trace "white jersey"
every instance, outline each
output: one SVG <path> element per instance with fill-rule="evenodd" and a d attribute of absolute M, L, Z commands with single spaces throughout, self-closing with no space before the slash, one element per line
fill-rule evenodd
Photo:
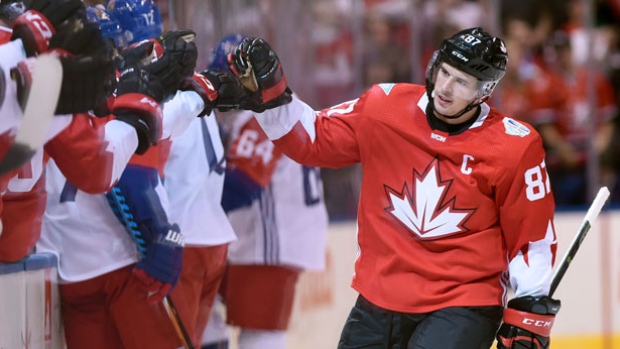
<path fill-rule="evenodd" d="M 228 257 L 231 264 L 250 264 L 289 265 L 311 270 L 322 270 L 325 266 L 325 254 L 328 217 L 323 198 L 323 189 L 319 168 L 300 165 L 284 155 L 274 158 L 277 163 L 268 185 L 261 191 L 258 199 L 252 201 L 250 205 L 238 208 L 227 213 L 239 240 L 230 244 Z M 251 113 L 240 112 L 229 131 L 232 136 L 231 143 L 238 139 L 257 139 L 247 136 L 250 132 L 256 132 L 256 128 L 249 129 L 247 125 L 255 122 Z M 272 159 L 265 149 L 274 149 L 257 143 L 254 153 L 260 159 Z M 231 147 L 229 157 L 239 156 L 240 153 L 247 153 L 247 144 L 242 147 Z"/>
<path fill-rule="evenodd" d="M 185 239 L 186 245 L 201 246 L 221 245 L 236 240 L 236 236 L 220 203 L 224 184 L 225 157 L 217 123 L 214 115 L 201 118 L 194 118 L 188 129 L 180 136 L 173 139 L 168 160 L 164 169 L 164 185 L 170 201 L 170 210 L 169 215 L 170 221 L 178 224 Z"/>
<path fill-rule="evenodd" d="M 138 262 L 138 253 L 133 241 L 124 227 L 115 216 L 110 207 L 105 194 L 89 194 L 78 189 L 68 181 L 54 162 L 50 161 L 47 166 L 46 189 L 48 193 L 46 210 L 43 221 L 41 238 L 37 244 L 37 251 L 55 253 L 59 258 L 59 273 L 61 282 L 76 282 L 90 279 L 134 263 Z M 202 110 L 202 100 L 194 91 L 175 95 L 175 100 L 181 96 L 194 96 L 200 100 L 193 99 L 198 103 L 167 103 L 164 108 L 164 119 L 169 118 L 181 121 L 195 118 Z M 159 179 L 155 189 L 164 212 L 169 213 L 169 205 L 166 192 Z"/>
<path fill-rule="evenodd" d="M 46 209 L 43 220 L 41 237 L 37 244 L 37 252 L 53 252 L 58 256 L 59 264 L 58 270 L 61 282 L 76 282 L 90 279 L 137 262 L 138 256 L 136 248 L 131 238 L 113 213 L 104 194 L 89 194 L 77 189 L 66 180 L 54 161 L 50 161 L 46 168 L 46 189 L 48 193 Z"/>

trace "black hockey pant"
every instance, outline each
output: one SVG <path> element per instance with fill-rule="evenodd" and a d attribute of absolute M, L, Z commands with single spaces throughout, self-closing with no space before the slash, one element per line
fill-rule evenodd
<path fill-rule="evenodd" d="M 346 322 L 337 349 L 489 349 L 493 343 L 496 332 L 501 322 L 503 311 L 503 307 L 451 307 L 424 314 L 411 314 L 395 312 L 383 309 L 372 304 L 360 295 Z"/>

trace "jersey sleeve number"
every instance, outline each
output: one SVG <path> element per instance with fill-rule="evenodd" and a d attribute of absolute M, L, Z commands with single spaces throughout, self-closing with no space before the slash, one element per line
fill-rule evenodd
<path fill-rule="evenodd" d="M 543 198 L 551 192 L 550 182 L 546 167 L 544 160 L 541 164 L 533 167 L 525 171 L 524 177 L 526 186 L 526 196 L 528 200 L 533 201 L 539 200 Z"/>

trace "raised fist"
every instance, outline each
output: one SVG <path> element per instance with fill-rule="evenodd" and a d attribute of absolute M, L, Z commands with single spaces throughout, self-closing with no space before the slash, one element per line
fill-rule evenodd
<path fill-rule="evenodd" d="M 156 76 L 148 72 L 142 67 L 138 65 L 129 67 L 122 71 L 117 86 L 117 96 L 113 104 L 112 111 L 116 118 L 133 126 L 136 130 L 138 134 L 139 145 L 136 151 L 137 154 L 144 154 L 152 144 L 156 144 L 161 137 L 162 133 L 162 112 L 160 104 L 164 98 L 164 87 Z M 137 57 L 148 54 L 147 53 L 152 43 L 148 42 L 137 47 L 141 51 L 135 51 Z"/>
<path fill-rule="evenodd" d="M 197 49 L 193 39 L 195 35 L 193 31 L 182 30 L 180 31 L 168 31 L 156 39 L 149 40 L 153 46 L 153 51 L 149 52 L 149 55 L 145 56 L 143 51 L 138 50 L 133 46 L 123 51 L 117 59 L 117 69 L 121 71 L 129 67 L 138 65 L 158 78 L 164 87 L 166 97 L 172 97 L 181 87 L 187 79 L 192 77 L 196 65 L 197 53 Z"/>
<path fill-rule="evenodd" d="M 229 66 L 234 75 L 236 75 L 244 86 L 258 98 L 265 109 L 271 109 L 289 103 L 292 99 L 292 91 L 288 87 L 279 58 L 271 48 L 268 43 L 261 38 L 247 37 L 233 51 L 228 58 Z"/>

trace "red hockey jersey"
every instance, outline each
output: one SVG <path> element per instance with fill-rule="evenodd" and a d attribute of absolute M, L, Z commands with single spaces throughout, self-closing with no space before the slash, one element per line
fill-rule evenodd
<path fill-rule="evenodd" d="M 541 138 L 531 126 L 517 121 L 484 104 L 476 121 L 466 130 L 458 134 L 449 134 L 430 128 L 425 112 L 428 100 L 423 86 L 407 84 L 382 84 L 374 86 L 360 98 L 317 113 L 297 99 L 285 106 L 257 115 L 258 122 L 286 155 L 303 164 L 324 167 L 341 167 L 361 161 L 363 176 L 358 214 L 359 255 L 356 261 L 352 286 L 374 304 L 393 311 L 421 313 L 451 306 L 487 306 L 505 304 L 508 277 L 517 296 L 528 295 L 540 296 L 548 292 L 556 243 L 553 224 L 554 204 L 546 171 Z"/>

